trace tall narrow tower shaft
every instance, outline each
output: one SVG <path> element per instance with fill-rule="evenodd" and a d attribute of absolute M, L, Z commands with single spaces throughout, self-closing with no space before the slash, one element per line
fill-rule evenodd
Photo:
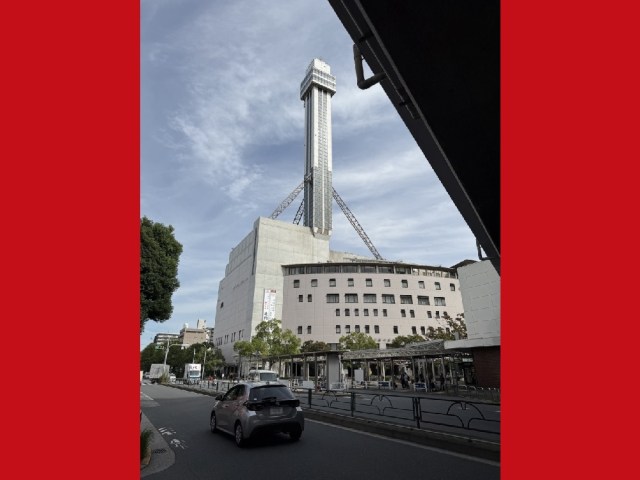
<path fill-rule="evenodd" d="M 332 230 L 332 200 L 333 196 L 332 177 L 332 140 L 331 117 L 331 99 L 336 90 L 336 78 L 330 74 L 330 66 L 323 61 L 315 58 L 307 69 L 305 77 L 301 84 L 300 97 L 304 102 L 305 114 L 305 178 L 309 178 L 304 187 L 304 225 L 312 228 L 315 233 L 330 235 Z"/>

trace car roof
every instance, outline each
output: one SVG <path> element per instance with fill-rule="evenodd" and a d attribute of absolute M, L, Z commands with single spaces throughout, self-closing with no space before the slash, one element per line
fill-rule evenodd
<path fill-rule="evenodd" d="M 250 388 L 266 386 L 276 386 L 288 388 L 287 386 L 277 381 L 242 381 L 238 383 L 241 385 L 246 385 L 250 387 Z"/>

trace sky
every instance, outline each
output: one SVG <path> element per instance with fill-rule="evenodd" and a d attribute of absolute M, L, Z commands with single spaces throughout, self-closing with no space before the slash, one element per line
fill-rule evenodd
<path fill-rule="evenodd" d="M 185 323 L 194 328 L 198 319 L 205 319 L 208 327 L 214 326 L 217 294 L 231 250 L 249 233 L 257 217 L 268 217 L 304 179 L 304 108 L 298 92 L 307 67 L 315 57 L 328 62 L 337 81 L 337 91 L 332 100 L 333 146 L 333 185 L 385 260 L 449 267 L 465 259 L 478 259 L 475 238 L 379 84 L 363 91 L 357 87 L 353 60 L 352 41 L 327 0 L 141 0 L 141 186 L 140 215 L 174 228 L 174 236 L 183 246 L 178 272 L 180 287 L 172 296 L 173 314 L 166 322 L 148 321 L 140 338 L 141 349 L 150 344 L 157 333 L 178 333 Z M 330 249 L 374 257 L 335 202 Z M 277 219 L 292 223 L 302 198 L 302 193 Z"/>

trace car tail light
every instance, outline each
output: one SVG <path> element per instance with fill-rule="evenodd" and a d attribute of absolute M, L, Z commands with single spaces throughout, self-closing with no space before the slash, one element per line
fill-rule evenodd
<path fill-rule="evenodd" d="M 263 405 L 260 403 L 255 403 L 247 401 L 243 404 L 248 410 L 253 411 L 258 411 L 263 409 Z"/>

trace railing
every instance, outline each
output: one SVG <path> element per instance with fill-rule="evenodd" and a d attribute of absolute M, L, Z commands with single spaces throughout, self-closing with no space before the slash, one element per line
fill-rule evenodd
<path fill-rule="evenodd" d="M 500 389 L 498 388 L 469 386 L 465 385 L 445 385 L 445 392 L 450 395 L 480 399 L 486 399 L 497 402 L 500 402 Z"/>

